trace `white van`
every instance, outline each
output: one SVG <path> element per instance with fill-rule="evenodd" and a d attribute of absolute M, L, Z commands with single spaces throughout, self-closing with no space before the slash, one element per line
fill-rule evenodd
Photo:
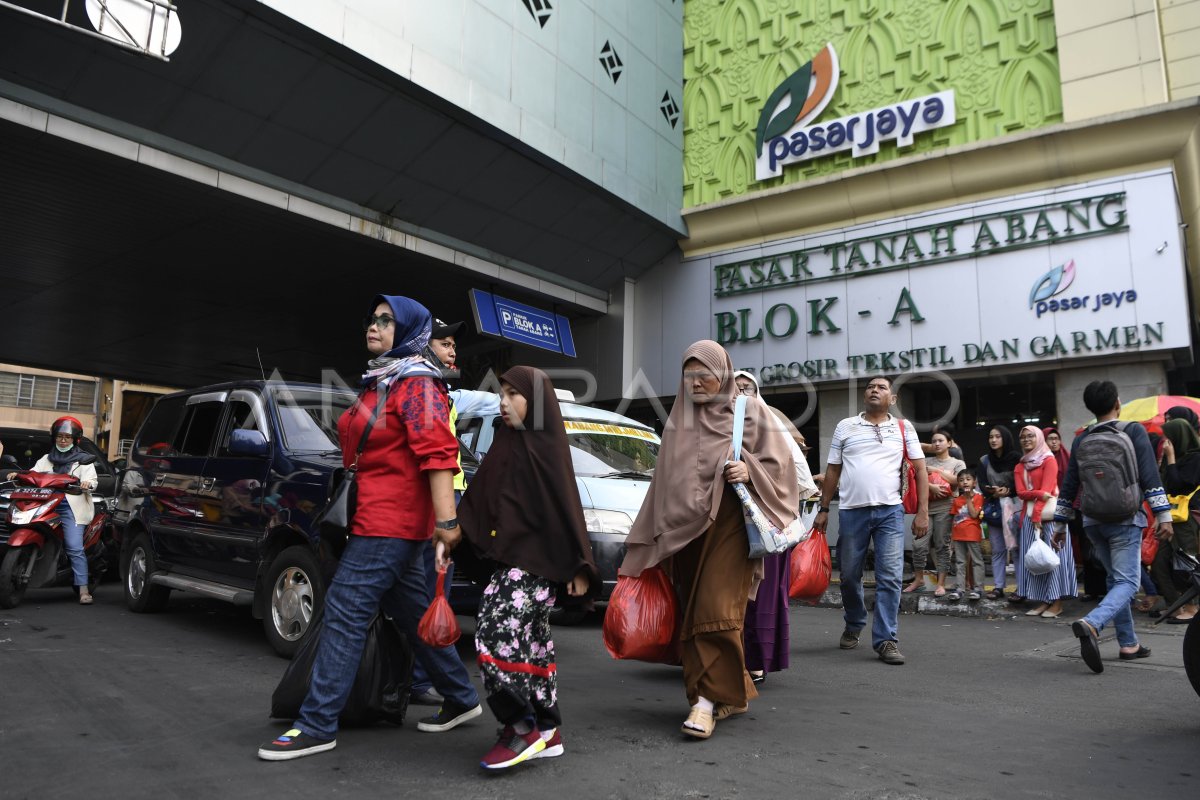
<path fill-rule="evenodd" d="M 604 583 L 599 599 L 607 599 L 615 586 L 617 570 L 624 555 L 626 537 L 646 495 L 657 459 L 661 439 L 653 429 L 639 422 L 615 413 L 570 402 L 560 402 L 578 488 L 593 550 L 594 560 Z M 457 422 L 457 433 L 461 442 L 483 459 L 491 445 L 496 427 L 503 424 L 497 413 L 474 414 L 468 410 L 460 415 Z M 558 389 L 560 400 L 571 394 Z"/>

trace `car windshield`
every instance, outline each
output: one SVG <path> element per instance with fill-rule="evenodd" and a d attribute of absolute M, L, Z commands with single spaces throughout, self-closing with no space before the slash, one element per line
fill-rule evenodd
<path fill-rule="evenodd" d="M 604 476 L 637 478 L 652 476 L 656 463 L 660 444 L 657 436 L 650 432 L 627 426 L 598 424 L 567 420 L 566 425 L 573 466 L 576 475 L 584 477 Z"/>
<path fill-rule="evenodd" d="M 350 391 L 282 388 L 274 393 L 276 407 L 281 421 L 283 443 L 286 448 L 295 452 L 340 452 L 337 425 L 340 416 L 354 404 L 356 396 Z"/>

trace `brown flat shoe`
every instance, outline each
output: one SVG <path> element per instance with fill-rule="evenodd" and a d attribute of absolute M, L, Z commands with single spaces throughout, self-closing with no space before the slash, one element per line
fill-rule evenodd
<path fill-rule="evenodd" d="M 715 719 L 713 713 L 704 710 L 698 706 L 693 708 L 681 728 L 682 733 L 695 738 L 706 739 L 711 736 L 715 728 Z"/>
<path fill-rule="evenodd" d="M 748 705 L 737 707 L 727 704 L 719 703 L 714 706 L 714 718 L 717 720 L 722 720 L 734 715 L 745 714 L 748 710 Z"/>

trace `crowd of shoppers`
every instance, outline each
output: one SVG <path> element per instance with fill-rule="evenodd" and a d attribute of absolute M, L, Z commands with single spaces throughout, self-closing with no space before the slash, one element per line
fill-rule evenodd
<path fill-rule="evenodd" d="M 820 489 L 813 529 L 825 532 L 833 499 L 838 499 L 838 548 L 844 623 L 838 647 L 854 650 L 868 621 L 862 579 L 869 548 L 873 548 L 876 592 L 870 646 L 884 664 L 903 665 L 898 632 L 901 594 L 928 591 L 951 602 L 981 600 L 985 586 L 983 542 L 990 544 L 994 585 L 987 598 L 1004 600 L 1010 563 L 1017 583 L 1011 603 L 1032 603 L 1025 615 L 1056 619 L 1079 590 L 1077 560 L 1100 604 L 1072 625 L 1086 665 L 1102 672 L 1099 635 L 1108 624 L 1116 628 L 1120 659 L 1148 658 L 1134 631 L 1131 603 L 1139 589 L 1141 540 L 1148 525 L 1164 544 L 1149 571 L 1167 604 L 1184 589 L 1170 555 L 1176 548 L 1196 554 L 1200 445 L 1196 416 L 1173 408 L 1159 431 L 1117 422 L 1121 404 L 1111 381 L 1093 382 L 1082 399 L 1098 422 L 1076 436 L 1072 455 L 1057 428 L 991 426 L 986 453 L 970 468 L 950 426 L 936 429 L 923 445 L 915 428 L 891 412 L 897 400 L 891 379 L 877 375 L 867 382 L 861 412 L 839 422 L 832 434 L 824 474 L 810 473 L 805 439 L 785 415 L 764 402 L 753 374 L 734 371 L 728 352 L 706 339 L 683 352 L 679 390 L 663 432 L 658 461 L 642 507 L 628 535 L 620 575 L 633 579 L 653 566 L 665 569 L 682 608 L 679 630 L 683 691 L 690 708 L 680 730 L 689 738 L 708 739 L 720 720 L 746 712 L 769 673 L 788 668 L 788 554 L 749 558 L 742 501 L 732 487 L 741 483 L 772 524 L 784 527 Z M 482 704 L 456 648 L 428 646 L 417 634 L 418 621 L 433 600 L 433 575 L 456 561 L 484 588 L 476 623 L 475 648 L 487 702 L 503 729 L 480 765 L 493 770 L 564 753 L 555 650 L 548 617 L 559 592 L 586 599 L 599 589 L 564 426 L 552 380 L 543 371 L 517 365 L 501 375 L 499 396 L 449 391 L 459 324 L 445 325 L 409 297 L 376 296 L 364 325 L 369 359 L 360 397 L 338 424 L 345 466 L 356 471 L 357 503 L 344 550 L 328 591 L 308 694 L 292 727 L 257 751 L 263 760 L 287 760 L 331 749 L 371 623 L 382 612 L 407 632 L 419 666 L 413 701 L 438 703 L 437 713 L 420 720 L 418 730 L 444 733 L 482 714 Z M 1079 463 L 1104 436 L 1127 438 L 1142 504 L 1117 520 L 1089 507 L 1088 473 Z M 456 402 L 494 404 L 503 425 L 469 488 L 460 481 L 459 449 L 452 429 Z M 912 501 L 913 581 L 904 586 L 905 503 Z M 1058 564 L 1046 569 L 1030 552 L 1038 541 L 1053 542 Z M 735 431 L 741 429 L 740 458 L 733 460 Z M 744 396 L 744 422 L 736 421 L 739 395 Z M 1184 606 L 1177 617 L 1190 620 L 1197 609 Z"/>

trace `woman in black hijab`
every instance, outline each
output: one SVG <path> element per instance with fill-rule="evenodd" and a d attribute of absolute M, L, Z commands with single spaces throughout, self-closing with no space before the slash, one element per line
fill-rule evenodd
<path fill-rule="evenodd" d="M 1185 406 L 1174 406 L 1164 411 L 1164 423 L 1173 419 L 1181 419 L 1187 421 L 1194 431 L 1200 432 L 1200 418 L 1194 410 Z"/>
<path fill-rule="evenodd" d="M 1006 569 L 1011 551 L 1018 576 L 1018 586 L 1021 582 L 1019 572 L 1022 568 L 1017 539 L 1010 528 L 1010 522 L 1020 503 L 1016 496 L 1014 472 L 1020 458 L 1012 433 L 1004 425 L 995 425 L 989 430 L 988 441 L 989 453 L 981 459 L 979 474 L 980 487 L 986 499 L 985 516 L 988 523 L 988 537 L 991 545 L 994 588 L 986 595 L 990 599 L 999 599 L 1004 597 L 1007 575 Z M 989 507 L 999 513 L 987 517 Z M 1015 595 L 1011 599 L 1017 603 L 1024 599 Z"/>
<path fill-rule="evenodd" d="M 565 584 L 568 595 L 579 598 L 600 587 L 584 519 L 561 412 L 550 378 L 539 369 L 517 366 L 501 375 L 501 427 L 457 511 L 472 556 L 492 566 L 491 576 L 480 603 L 475 636 L 480 671 L 491 709 L 504 727 L 497 742 L 480 763 L 485 769 L 504 769 L 531 758 L 557 756 L 563 753 L 557 697 L 555 651 L 548 620 L 560 585 Z"/>

